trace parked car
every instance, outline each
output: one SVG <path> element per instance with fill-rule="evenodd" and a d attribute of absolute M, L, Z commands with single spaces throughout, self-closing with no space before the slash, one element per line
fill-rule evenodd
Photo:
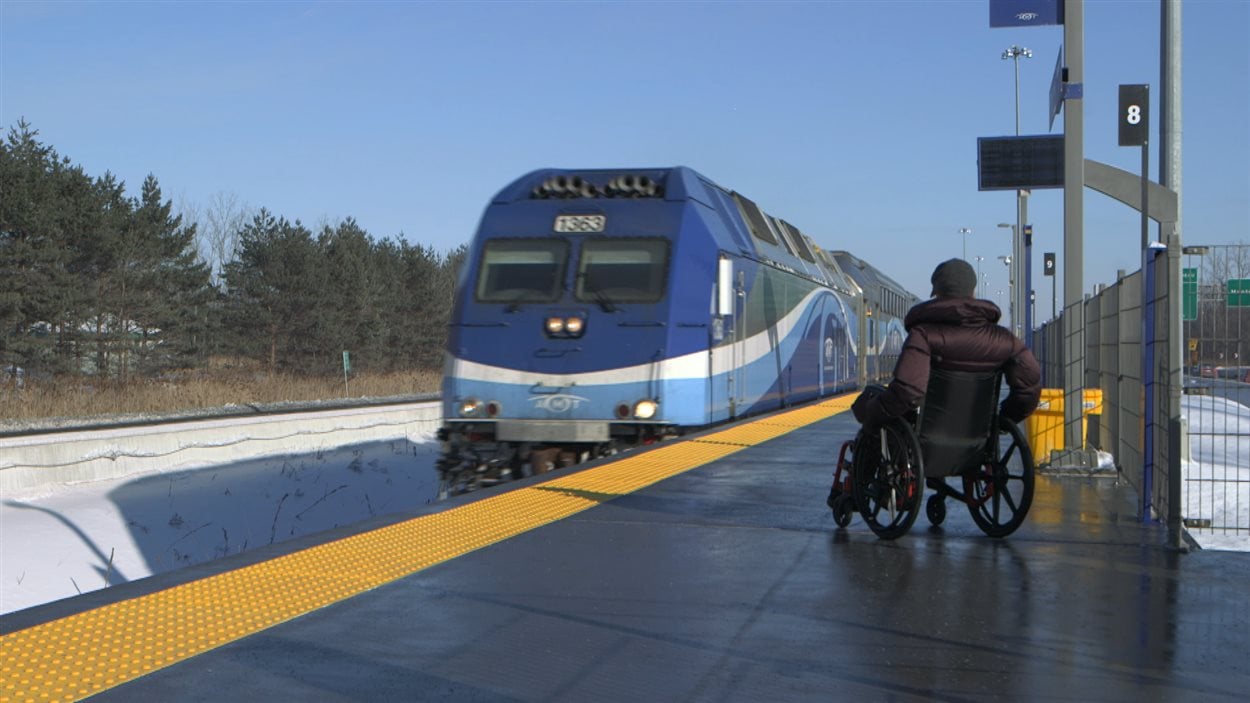
<path fill-rule="evenodd" d="M 1245 383 L 1250 382 L 1250 366 L 1233 366 L 1231 367 L 1220 367 L 1216 369 L 1216 377 L 1222 379 L 1235 381 Z"/>

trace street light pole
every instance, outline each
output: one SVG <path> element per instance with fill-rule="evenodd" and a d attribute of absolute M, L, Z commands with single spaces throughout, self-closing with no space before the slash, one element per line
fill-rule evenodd
<path fill-rule="evenodd" d="M 1031 264 L 1025 256 L 1023 245 L 1020 240 L 1024 230 L 1024 225 L 1027 221 L 1027 204 L 1028 190 L 1017 189 L 1017 200 L 1016 226 L 1013 230 L 1012 255 L 1017 270 L 1022 271 Z M 1012 59 L 1014 66 L 1015 88 L 1015 129 L 1016 137 L 1020 135 L 1019 65 L 1019 58 L 1031 58 L 1033 54 L 1029 48 L 1013 45 L 1002 52 L 1002 60 Z M 1023 286 L 1017 286 L 1011 297 L 1012 308 L 1016 310 L 1024 309 L 1028 292 L 1022 290 Z M 1024 335 L 1013 313 L 1012 320 L 1012 328 L 1019 337 Z M 1021 281 L 1026 278 L 1013 270 L 1012 278 Z"/>
<path fill-rule="evenodd" d="M 1012 59 L 1015 65 L 1015 91 L 1016 113 L 1016 135 L 1018 136 L 1020 131 L 1019 112 L 1019 57 L 1031 58 L 1033 54 L 1030 49 L 1013 45 L 1002 52 L 1002 60 Z"/>
<path fill-rule="evenodd" d="M 975 256 L 977 263 L 977 275 L 978 287 L 982 278 L 981 269 L 981 263 L 985 257 L 981 256 Z"/>
<path fill-rule="evenodd" d="M 1017 229 L 1015 225 L 1008 223 L 998 223 L 998 227 L 1010 230 L 1012 243 L 1012 254 L 1009 256 L 999 256 L 998 259 L 1006 264 L 1008 269 L 1009 297 L 1008 301 L 1009 305 L 1009 318 L 1011 321 L 1010 329 L 1014 332 L 1016 331 L 1016 322 L 1015 311 L 1017 311 L 1015 294 L 1016 286 L 1016 270 L 1012 266 L 1012 261 L 1020 261 L 1015 258 L 1016 252 Z"/>
<path fill-rule="evenodd" d="M 967 235 L 972 233 L 973 229 L 964 227 L 959 229 L 959 233 L 962 235 L 963 243 L 963 259 L 967 260 L 966 244 L 967 240 Z"/>
<path fill-rule="evenodd" d="M 1016 325 L 1015 289 L 1015 280 L 1011 277 L 1012 269 L 1012 256 L 1004 256 L 996 257 L 1005 264 L 1008 270 L 1009 276 L 1008 300 L 1009 310 L 1010 329 L 1014 329 Z"/>

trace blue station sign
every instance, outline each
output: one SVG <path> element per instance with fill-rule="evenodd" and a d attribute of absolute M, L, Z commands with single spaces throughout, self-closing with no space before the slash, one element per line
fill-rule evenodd
<path fill-rule="evenodd" d="M 1063 24 L 1063 0 L 989 0 L 990 27 L 1011 27 L 1057 25 Z"/>

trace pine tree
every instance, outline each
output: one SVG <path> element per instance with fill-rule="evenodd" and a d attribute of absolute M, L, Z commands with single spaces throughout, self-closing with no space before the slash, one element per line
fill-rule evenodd
<path fill-rule="evenodd" d="M 236 258 L 224 267 L 223 276 L 227 289 L 226 334 L 239 343 L 238 350 L 248 356 L 263 359 L 271 372 L 282 370 L 302 371 L 307 362 L 316 358 L 318 326 L 318 310 L 326 304 L 327 274 L 311 233 L 297 221 L 293 224 L 262 209 L 240 233 Z"/>
<path fill-rule="evenodd" d="M 338 360 L 338 351 L 353 350 L 356 361 L 355 367 L 361 370 L 383 368 L 388 351 L 384 345 L 388 319 L 384 312 L 389 291 L 385 281 L 386 266 L 379 266 L 375 252 L 377 247 L 369 235 L 350 217 L 334 228 L 326 227 L 318 239 L 328 280 L 326 303 L 319 311 L 319 338 L 325 345 L 325 357 L 332 368 Z"/>
<path fill-rule="evenodd" d="M 0 147 L 0 259 L 0 368 L 21 367 L 31 371 L 52 373 L 77 370 L 79 323 L 89 292 L 78 270 L 83 260 L 77 233 L 95 219 L 95 211 L 83 205 L 92 200 L 92 184 L 83 172 L 36 139 L 39 133 L 21 119 Z"/>
<path fill-rule="evenodd" d="M 183 227 L 180 216 L 172 215 L 172 201 L 162 201 L 161 191 L 155 175 L 149 175 L 144 182 L 139 200 L 135 202 L 129 228 L 130 240 L 140 245 L 131 262 L 134 267 L 131 313 L 125 323 L 141 371 L 149 373 L 181 365 L 198 351 L 195 341 L 196 310 L 211 299 L 209 266 L 200 260 L 196 248 L 196 234 L 194 225 Z"/>

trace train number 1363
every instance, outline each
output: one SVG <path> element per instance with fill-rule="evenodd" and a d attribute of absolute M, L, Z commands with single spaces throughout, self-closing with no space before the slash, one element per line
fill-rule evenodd
<path fill-rule="evenodd" d="M 606 215 L 560 215 L 555 218 L 554 231 L 562 233 L 595 233 L 604 231 L 606 223 Z"/>

